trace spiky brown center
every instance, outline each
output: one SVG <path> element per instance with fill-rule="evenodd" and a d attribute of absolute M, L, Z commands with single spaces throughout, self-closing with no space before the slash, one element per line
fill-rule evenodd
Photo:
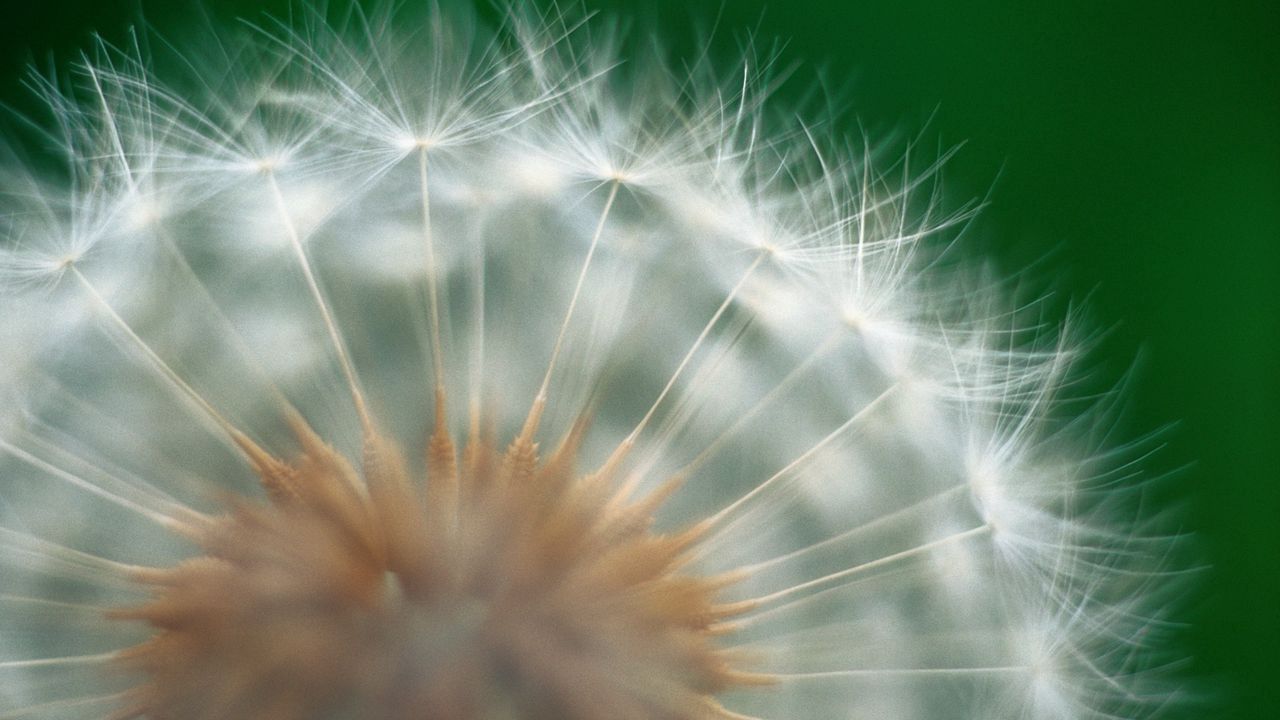
<path fill-rule="evenodd" d="M 447 433 L 431 437 L 423 479 L 411 475 L 396 445 L 368 427 L 359 470 L 295 416 L 293 424 L 302 452 L 286 463 L 238 437 L 270 496 L 269 504 L 235 499 L 227 513 L 195 534 L 204 554 L 176 567 L 139 573 L 139 580 L 155 587 L 150 603 L 113 612 L 114 619 L 146 622 L 157 631 L 149 641 L 123 652 L 118 663 L 143 677 L 118 717 L 299 720 L 321 718 L 415 719 L 649 720 L 735 717 L 713 700 L 716 693 L 761 679 L 740 671 L 715 638 L 739 607 L 716 602 L 719 590 L 733 578 L 708 578 L 687 572 L 687 551 L 701 533 L 697 527 L 673 535 L 652 530 L 651 516 L 666 496 L 665 489 L 636 500 L 614 489 L 608 472 L 577 475 L 574 460 L 585 423 L 580 423 L 544 461 L 526 433 L 501 454 L 484 438 L 472 437 L 459 463 Z"/>

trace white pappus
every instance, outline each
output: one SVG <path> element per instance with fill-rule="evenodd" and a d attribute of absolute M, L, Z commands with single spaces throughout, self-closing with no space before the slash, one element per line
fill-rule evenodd
<path fill-rule="evenodd" d="M 140 31 L 121 48 L 100 42 L 61 76 L 32 76 L 48 117 L 12 124 L 0 173 L 0 384 L 0 718 L 420 719 L 1027 718 L 1050 720 L 1152 717 L 1179 699 L 1169 674 L 1167 605 L 1185 573 L 1172 558 L 1178 541 L 1143 504 L 1139 450 L 1110 439 L 1109 401 L 1070 400 L 1083 338 L 961 260 L 956 238 L 977 208 L 941 209 L 936 162 L 915 169 L 911 150 L 836 140 L 770 98 L 779 74 L 767 59 L 716 71 L 705 58 L 679 71 L 598 20 L 516 6 L 495 30 L 461 10 L 342 5 L 212 33 L 201 45 L 169 44 Z"/>

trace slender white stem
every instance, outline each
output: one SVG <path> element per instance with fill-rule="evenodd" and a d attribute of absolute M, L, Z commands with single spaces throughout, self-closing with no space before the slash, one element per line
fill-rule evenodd
<path fill-rule="evenodd" d="M 4 594 L 0 594 L 0 602 L 22 605 L 38 606 L 51 608 L 60 614 L 79 612 L 95 615 L 95 619 L 100 619 L 102 615 L 112 609 L 106 606 L 82 604 L 57 601 L 41 598 Z"/>
<path fill-rule="evenodd" d="M 845 432 L 871 415 L 877 407 L 889 397 L 898 386 L 896 383 L 890 385 L 875 398 L 830 433 L 763 482 L 710 518 L 710 526 L 718 525 L 742 506 L 758 496 L 789 473 L 803 464 Z"/>
<path fill-rule="evenodd" d="M 28 534 L 0 527 L 0 535 L 11 548 L 26 546 L 31 548 L 27 552 L 40 555 L 53 561 L 82 568 L 94 573 L 109 572 L 126 576 L 137 570 L 137 566 L 129 565 L 53 543 Z"/>
<path fill-rule="evenodd" d="M 60 444 L 57 438 L 51 440 L 28 430 L 25 434 L 33 449 L 42 453 L 52 461 L 66 467 L 73 467 L 77 466 L 91 470 L 94 476 L 117 486 L 122 486 L 164 505 L 182 509 L 187 512 L 194 512 L 193 510 L 153 484 L 124 470 L 114 466 L 109 468 L 102 464 L 95 463 L 70 450 L 71 443 Z"/>
<path fill-rule="evenodd" d="M 282 393 L 263 367 L 229 318 L 221 309 L 209 289 L 196 272 L 166 227 L 162 223 L 156 222 L 155 232 L 161 243 L 176 262 L 180 270 L 190 283 L 195 293 L 208 308 L 211 316 L 216 319 L 238 354 L 264 388 L 268 388 L 270 392 L 283 407 L 288 405 Z"/>
<path fill-rule="evenodd" d="M 0 669 L 22 669 L 42 667 L 71 666 L 97 664 L 108 662 L 116 658 L 117 654 L 113 652 L 89 655 L 27 660 L 8 661 L 0 662 Z"/>
<path fill-rule="evenodd" d="M 658 408 L 668 395 L 711 331 L 719 321 L 747 281 L 768 255 L 762 251 L 748 267 L 703 328 L 660 393 L 641 420 L 624 441 L 628 445 L 633 445 L 652 418 Z"/>
<path fill-rule="evenodd" d="M 430 199 L 428 179 L 428 150 L 425 146 L 418 149 L 418 164 L 420 188 L 422 230 L 425 254 L 431 350 L 434 383 L 437 396 L 443 396 L 445 387 L 445 377 L 440 319 L 438 269 L 436 261 L 430 209 Z"/>
<path fill-rule="evenodd" d="M 864 563 L 780 590 L 754 599 L 757 604 L 764 605 L 814 587 L 853 577 L 861 573 L 924 554 L 939 547 L 991 532 L 991 525 L 983 525 L 957 533 L 896 553 Z"/>
<path fill-rule="evenodd" d="M 474 236 L 469 240 L 475 254 L 472 283 L 473 300 L 472 305 L 473 316 L 472 320 L 473 338 L 471 347 L 469 404 L 470 424 L 473 432 L 478 432 L 484 388 L 485 348 L 485 299 L 486 253 L 482 228 L 483 217 L 473 227 Z"/>
<path fill-rule="evenodd" d="M 735 435 L 754 419 L 778 397 L 790 389 L 833 344 L 838 337 L 838 332 L 833 332 L 801 362 L 796 366 L 776 385 L 736 420 L 733 424 L 705 446 L 699 454 L 679 470 L 676 475 L 687 476 L 691 474 L 721 449 L 727 441 Z"/>
<path fill-rule="evenodd" d="M 610 184 L 610 190 L 593 234 L 589 248 L 578 275 L 571 298 L 551 353 L 547 368 L 532 406 L 518 437 L 524 442 L 529 442 L 536 430 L 546 404 L 550 383 L 583 287 L 601 238 L 610 212 L 618 193 L 620 182 L 616 180 Z"/>
<path fill-rule="evenodd" d="M 128 499 L 107 490 L 81 477 L 56 466 L 0 438 L 0 450 L 8 453 L 28 464 L 49 474 L 73 486 L 138 514 L 167 529 L 174 529 L 182 525 L 176 518 L 146 507 L 133 500 Z"/>
<path fill-rule="evenodd" d="M 738 628 L 755 627 L 767 622 L 772 618 L 796 612 L 803 612 L 805 608 L 815 606 L 836 592 L 863 583 L 874 583 L 878 589 L 874 592 L 885 592 L 885 586 L 891 581 L 899 587 L 918 585 L 928 578 L 918 572 L 911 572 L 909 567 L 899 567 L 875 574 L 854 579 L 844 584 L 825 588 L 804 596 L 791 599 L 785 602 L 772 605 L 764 609 L 753 608 L 750 615 L 734 620 L 733 625 Z"/>
<path fill-rule="evenodd" d="M 53 701 L 32 705 L 3 713 L 0 713 L 0 720 L 18 720 L 38 714 L 44 716 L 49 710 L 63 710 L 69 708 L 100 703 L 119 701 L 128 695 L 124 691 L 105 695 L 80 697 Z"/>
<path fill-rule="evenodd" d="M 914 676 L 922 677 L 940 676 L 971 676 L 1029 672 L 1030 668 L 1023 666 L 987 666 L 981 667 L 947 668 L 898 668 L 827 671 L 803 673 L 771 673 L 770 676 L 785 681 L 817 680 L 837 678 Z"/>
<path fill-rule="evenodd" d="M 46 577 L 72 578 L 80 582 L 107 588 L 136 587 L 128 570 L 122 565 L 118 567 L 101 566 L 97 567 L 42 550 L 11 545 L 6 548 L 8 565 L 17 566 L 16 560 L 27 560 L 30 564 L 25 566 Z M 0 595 L 0 601 L 9 601 L 19 599 L 12 596 Z"/>
<path fill-rule="evenodd" d="M 659 407 L 673 388 L 711 331 L 719 321 L 746 282 L 769 253 L 761 252 L 746 270 L 705 325 L 682 359 L 662 390 L 639 422 L 628 435 L 613 451 L 597 473 L 601 475 L 608 475 L 614 472 L 634 447 L 639 437 L 653 417 Z"/>
<path fill-rule="evenodd" d="M 610 184 L 610 190 L 598 221 L 586 256 L 580 269 L 570 301 L 556 339 L 546 371 L 538 392 L 537 399 L 545 403 L 552 375 L 560 353 L 572 318 L 581 295 L 582 289 L 612 207 L 618 193 L 620 183 L 615 181 Z"/>
<path fill-rule="evenodd" d="M 766 568 L 794 560 L 846 540 L 859 534 L 871 531 L 910 516 L 914 513 L 934 503 L 951 497 L 968 488 L 967 483 L 961 483 L 895 511 L 821 541 L 786 554 L 745 567 L 745 571 L 755 573 Z"/>
<path fill-rule="evenodd" d="M 343 340 L 328 303 L 320 287 L 295 224 L 289 212 L 274 172 L 268 169 L 265 173 L 277 210 L 286 229 L 289 241 L 305 279 L 311 296 L 321 315 L 352 397 L 358 415 L 363 427 L 367 430 L 373 427 L 353 364 L 349 357 Z"/>
<path fill-rule="evenodd" d="M 169 383 L 177 389 L 189 400 L 194 403 L 228 435 L 235 437 L 238 433 L 232 424 L 207 400 L 188 383 L 146 343 L 116 311 L 73 263 L 68 270 L 77 280 L 88 295 L 93 303 L 147 360 L 162 376 Z"/>

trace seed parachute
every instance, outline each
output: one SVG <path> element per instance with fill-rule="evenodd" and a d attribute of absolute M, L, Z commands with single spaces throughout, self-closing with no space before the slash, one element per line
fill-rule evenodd
<path fill-rule="evenodd" d="M 1075 369 L 1088 337 L 961 259 L 958 236 L 977 208 L 944 206 L 934 156 L 921 163 L 919 149 L 838 138 L 830 118 L 801 119 L 771 95 L 781 76 L 768 56 L 717 69 L 704 59 L 676 68 L 599 20 L 517 6 L 492 30 L 466 12 L 338 5 L 280 20 L 213 30 L 191 44 L 136 32 L 119 46 L 102 41 L 60 74 L 30 76 L 45 114 L 8 124 L 0 179 L 0 718 L 595 720 L 1018 718 L 1051 720 L 1149 717 L 1179 697 L 1167 679 L 1166 606 L 1184 573 L 1169 560 L 1177 541 L 1143 505 L 1142 446 L 1117 446 L 1110 436 L 1112 395 L 1082 401 Z"/>

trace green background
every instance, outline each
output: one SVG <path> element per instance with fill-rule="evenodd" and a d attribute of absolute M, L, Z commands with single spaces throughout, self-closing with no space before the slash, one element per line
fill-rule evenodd
<path fill-rule="evenodd" d="M 1031 283 L 1087 305 L 1091 321 L 1112 328 L 1096 360 L 1116 379 L 1137 360 L 1124 429 L 1132 434 L 1173 424 L 1153 469 L 1173 472 L 1159 499 L 1185 504 L 1185 524 L 1212 568 L 1186 600 L 1188 673 L 1213 701 L 1178 716 L 1270 720 L 1280 712 L 1280 409 L 1280 13 L 1277 2 L 970 2 L 815 0 L 632 3 L 589 0 L 590 9 L 619 10 L 642 28 L 656 27 L 676 55 L 690 55 L 698 45 L 696 28 L 716 26 L 712 54 L 730 61 L 745 30 L 786 43 L 782 59 L 804 63 L 784 95 L 798 96 L 819 75 L 848 98 L 843 130 L 921 136 L 929 147 L 966 143 L 944 172 L 949 197 L 992 199 L 967 242 L 990 255 L 1006 274 L 1032 264 Z M 117 39 L 137 12 L 136 3 L 104 1 L 0 2 L 0 99 L 21 104 L 18 78 L 23 63 L 53 56 L 65 60 L 84 45 L 91 29 Z M 162 30 L 180 24 L 190 10 L 182 3 L 142 2 L 147 17 Z M 249 14 L 288 3 L 240 1 L 211 3 L 216 15 Z"/>

